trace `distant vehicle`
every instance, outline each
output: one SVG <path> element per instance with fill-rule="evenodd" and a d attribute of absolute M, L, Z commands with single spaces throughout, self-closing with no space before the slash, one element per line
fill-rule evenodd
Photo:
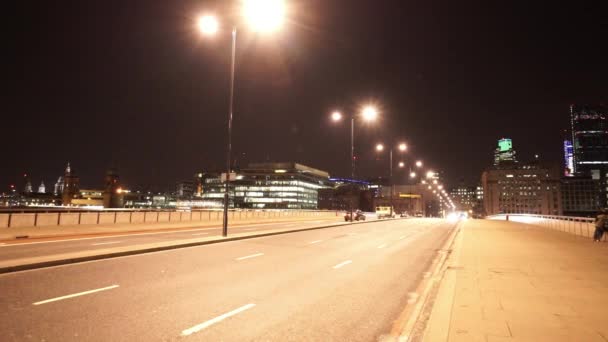
<path fill-rule="evenodd" d="M 353 213 L 354 217 L 354 220 L 357 221 L 364 221 L 366 220 L 366 216 L 364 214 L 361 210 L 357 210 Z M 345 221 L 351 221 L 350 212 L 347 212 L 344 217 Z"/>
<path fill-rule="evenodd" d="M 389 206 L 380 206 L 376 207 L 376 215 L 378 219 L 385 218 L 394 218 L 395 216 L 395 214 L 393 208 Z"/>
<path fill-rule="evenodd" d="M 411 216 L 406 212 L 402 212 L 400 215 L 401 218 L 407 218 Z"/>
<path fill-rule="evenodd" d="M 423 213 L 421 212 L 416 212 L 414 216 L 417 217 L 423 217 Z"/>

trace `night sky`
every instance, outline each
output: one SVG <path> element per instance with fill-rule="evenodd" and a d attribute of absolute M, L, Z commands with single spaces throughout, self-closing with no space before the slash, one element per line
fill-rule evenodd
<path fill-rule="evenodd" d="M 372 125 L 357 124 L 355 131 L 361 176 L 387 175 L 388 171 L 386 156 L 378 160 L 373 149 L 376 142 L 407 141 L 410 154 L 443 173 L 452 186 L 462 178 L 472 185 L 479 181 L 482 168 L 491 165 L 497 138 L 511 137 L 520 159 L 529 160 L 537 152 L 545 162 L 561 163 L 563 129 L 568 128 L 570 103 L 608 103 L 608 19 L 600 1 L 465 1 L 291 0 L 288 22 L 278 34 L 256 35 L 242 28 L 238 40 L 233 152 L 240 166 L 252 161 L 296 161 L 342 176 L 349 176 L 349 124 L 333 124 L 327 119 L 334 108 L 352 113 L 371 100 L 380 106 L 382 120 Z M 129 188 L 169 189 L 177 180 L 190 179 L 198 169 L 211 170 L 225 166 L 230 41 L 228 24 L 216 38 L 202 38 L 195 28 L 196 17 L 206 11 L 230 13 L 229 1 L 130 0 L 110 1 L 74 1 L 25 1 L 2 9 L 8 23 L 3 41 L 5 95 L 2 116 L 3 157 L 0 172 L 0 192 L 13 182 L 21 187 L 23 172 L 29 173 L 36 188 L 42 178 L 50 188 L 69 161 L 80 176 L 82 187 L 100 187 L 106 168 L 115 167 Z"/>

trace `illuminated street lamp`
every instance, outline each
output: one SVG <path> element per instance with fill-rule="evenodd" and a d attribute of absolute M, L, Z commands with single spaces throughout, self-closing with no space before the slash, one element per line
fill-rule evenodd
<path fill-rule="evenodd" d="M 398 165 L 399 168 L 403 168 L 405 165 L 405 163 L 403 162 L 399 162 Z"/>
<path fill-rule="evenodd" d="M 242 15 L 253 31 L 264 32 L 274 31 L 280 27 L 284 20 L 286 8 L 283 0 L 242 0 Z M 228 116 L 228 121 L 227 157 L 224 202 L 224 207 L 222 236 L 226 237 L 228 228 L 229 189 L 231 178 L 232 129 L 234 101 L 234 91 L 235 69 L 236 49 L 237 25 L 233 24 L 231 32 L 232 41 L 231 46 L 230 82 L 230 90 Z M 219 19 L 212 15 L 204 15 L 198 19 L 197 24 L 198 28 L 203 35 L 215 35 L 218 31 L 220 27 Z"/>
<path fill-rule="evenodd" d="M 350 148 L 351 156 L 351 179 L 355 179 L 355 165 L 354 142 L 354 133 L 355 117 L 358 117 L 362 119 L 367 122 L 371 122 L 377 120 L 378 112 L 375 106 L 369 105 L 363 107 L 358 115 L 350 115 L 351 129 L 351 144 Z M 339 111 L 334 111 L 331 115 L 331 120 L 335 122 L 340 122 L 343 118 L 343 114 Z M 350 204 L 350 220 L 353 221 L 353 204 L 351 199 Z"/>
<path fill-rule="evenodd" d="M 389 174 L 390 190 L 391 216 L 394 209 L 393 204 L 394 191 L 393 172 L 393 148 L 391 147 L 389 151 Z M 408 146 L 404 143 L 400 143 L 396 146 L 400 152 L 405 152 Z M 376 151 L 381 152 L 384 150 L 384 145 L 380 143 L 376 145 Z M 398 167 L 403 167 L 406 165 L 402 162 L 400 162 Z"/>
<path fill-rule="evenodd" d="M 376 145 L 376 149 L 378 152 L 382 152 L 384 149 L 384 145 L 382 144 L 378 144 Z"/>
<path fill-rule="evenodd" d="M 415 172 L 411 172 L 410 174 L 410 178 L 415 178 L 416 177 L 416 173 Z M 423 181 L 423 185 L 425 183 L 423 179 L 422 183 Z"/>
<path fill-rule="evenodd" d="M 423 166 L 423 165 L 422 161 L 417 161 L 415 165 L 419 168 Z"/>
<path fill-rule="evenodd" d="M 428 171 L 426 174 L 426 178 L 429 179 L 433 178 L 435 174 L 433 171 Z"/>

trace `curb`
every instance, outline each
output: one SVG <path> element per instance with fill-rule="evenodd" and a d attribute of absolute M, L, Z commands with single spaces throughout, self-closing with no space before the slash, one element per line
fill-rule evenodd
<path fill-rule="evenodd" d="M 12 266 L 0 267 L 0 274 L 3 274 L 36 269 L 72 264 L 90 261 L 114 258 L 163 251 L 185 248 L 229 242 L 278 235 L 330 228 L 378 222 L 381 220 L 373 221 L 361 221 L 348 224 L 336 224 L 298 229 L 293 230 L 279 231 L 242 236 L 222 238 L 214 240 L 184 243 L 171 245 L 154 247 L 117 252 L 106 253 L 95 255 L 63 259 L 45 261 Z"/>

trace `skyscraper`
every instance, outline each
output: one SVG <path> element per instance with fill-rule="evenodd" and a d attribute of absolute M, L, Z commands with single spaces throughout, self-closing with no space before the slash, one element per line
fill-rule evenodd
<path fill-rule="evenodd" d="M 512 140 L 508 138 L 503 138 L 498 141 L 498 146 L 495 151 L 494 156 L 494 166 L 498 166 L 499 164 L 506 163 L 516 163 L 517 161 L 515 156 L 516 154 L 515 150 L 513 149 Z"/>
<path fill-rule="evenodd" d="M 571 117 L 571 127 L 573 150 L 573 173 L 580 176 L 590 176 L 600 182 L 600 207 L 606 207 L 606 196 L 608 164 L 608 110 L 602 105 L 593 106 L 585 105 L 571 105 L 570 109 Z"/>

